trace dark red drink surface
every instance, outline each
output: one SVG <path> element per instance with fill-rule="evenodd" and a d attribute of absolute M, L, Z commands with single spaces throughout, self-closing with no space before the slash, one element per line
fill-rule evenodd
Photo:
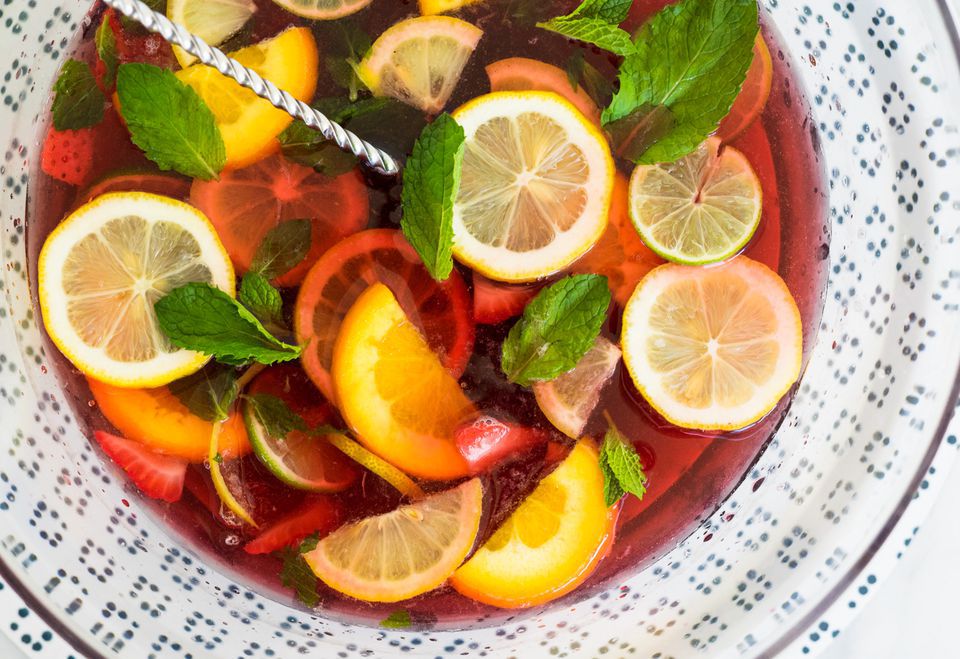
<path fill-rule="evenodd" d="M 743 432 L 714 435 L 697 434 L 669 426 L 643 400 L 621 366 L 604 393 L 586 434 L 600 438 L 606 428 L 600 412 L 606 409 L 640 451 L 651 483 L 642 502 L 628 496 L 622 507 L 616 541 L 611 552 L 588 582 L 562 600 L 561 607 L 619 582 L 667 552 L 712 514 L 746 474 L 782 421 L 789 407 L 789 397 L 763 420 Z M 775 67 L 771 98 L 760 120 L 732 144 L 749 158 L 763 185 L 764 211 L 761 226 L 745 253 L 775 269 L 784 279 L 798 303 L 803 320 L 805 357 L 814 343 L 822 309 L 829 246 L 824 169 L 817 150 L 816 132 L 788 53 L 782 47 L 772 26 L 764 25 L 764 34 Z M 218 503 L 203 466 L 191 467 L 189 493 L 172 506 L 149 505 L 158 519 L 206 562 L 265 595 L 296 607 L 300 604 L 278 581 L 279 560 L 271 556 L 252 556 L 240 549 L 248 536 L 221 523 Z M 562 66 L 581 47 L 514 18 L 504 19 L 506 1 L 490 0 L 460 14 L 486 31 L 449 105 L 450 109 L 490 89 L 483 67 L 501 58 L 517 56 L 534 58 Z M 467 599 L 446 588 L 399 605 L 370 605 L 323 590 L 320 609 L 324 617 L 375 625 L 400 607 L 409 611 L 416 625 L 455 628 L 502 622 L 532 613 L 494 609 Z M 466 392 L 480 407 L 547 430 L 550 426 L 530 392 L 506 383 L 499 369 L 499 349 L 509 323 L 478 329 L 475 353 L 462 380 Z M 182 178 L 165 187 L 155 168 L 132 144 L 113 108 L 96 131 L 97 152 L 94 181 L 120 171 L 143 177 L 143 188 L 185 198 L 190 180 Z M 28 203 L 27 250 L 32 267 L 48 233 L 90 193 L 48 178 L 35 166 Z M 47 342 L 46 365 L 62 383 L 75 414 L 86 430 L 110 428 L 93 403 L 84 378 Z M 398 504 L 399 496 L 369 473 L 338 498 L 349 519 L 385 512 Z M 493 476 L 486 491 L 500 493 L 508 509 L 533 487 L 543 466 L 543 452 Z M 255 490 L 276 499 L 260 511 L 267 519 L 297 505 L 304 495 L 284 487 L 250 456 L 239 465 Z M 258 13 L 243 37 L 246 43 L 268 38 L 289 25 L 310 24 L 278 9 L 270 0 L 257 0 Z M 415 1 L 382 1 L 356 17 L 365 31 L 376 37 L 392 23 L 417 13 Z M 370 179 L 370 227 L 396 227 L 399 216 L 397 187 Z M 76 57 L 93 61 L 92 37 L 103 8 L 98 6 L 91 14 L 92 24 L 79 34 L 73 47 Z M 631 29 L 668 2 L 664 0 L 636 0 L 629 20 Z M 585 48 L 586 59 L 613 81 L 617 62 L 609 55 Z M 577 1 L 533 2 L 540 18 L 570 11 Z M 322 68 L 318 96 L 342 96 Z M 326 25 L 317 29 L 322 59 Z M 607 328 L 609 338 L 617 339 L 617 320 Z"/>

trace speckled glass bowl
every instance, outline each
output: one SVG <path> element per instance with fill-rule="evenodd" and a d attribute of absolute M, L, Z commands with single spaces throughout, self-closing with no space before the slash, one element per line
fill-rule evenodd
<path fill-rule="evenodd" d="M 0 4 L 0 41 L 4 53 L 0 98 L 3 269 L 0 278 L 0 435 L 5 450 L 0 465 L 0 573 L 52 627 L 85 654 L 139 656 L 386 656 L 403 653 L 436 656 L 618 656 L 763 655 L 787 648 L 801 653 L 831 627 L 821 619 L 884 543 L 930 472 L 947 467 L 956 452 L 943 435 L 956 395 L 960 345 L 960 206 L 957 117 L 960 98 L 956 26 L 944 0 L 762 1 L 763 12 L 779 29 L 811 101 L 829 177 L 832 229 L 830 284 L 817 344 L 791 412 L 765 453 L 733 495 L 685 541 L 622 586 L 575 606 L 504 626 L 462 634 L 379 631 L 324 621 L 267 600 L 199 561 L 156 523 L 111 467 L 104 466 L 79 432 L 58 382 L 48 371 L 28 287 L 23 220 L 31 166 L 37 153 L 37 119 L 67 42 L 88 8 L 83 0 L 6 0 Z"/>

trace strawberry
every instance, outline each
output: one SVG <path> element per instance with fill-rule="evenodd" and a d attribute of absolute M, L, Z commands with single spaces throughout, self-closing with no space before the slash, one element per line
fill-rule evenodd
<path fill-rule="evenodd" d="M 548 435 L 540 430 L 506 422 L 486 414 L 482 414 L 466 422 L 455 430 L 454 441 L 458 449 L 468 464 L 471 476 L 486 471 L 497 464 L 521 455 L 533 447 L 546 441 Z"/>
<path fill-rule="evenodd" d="M 244 551 L 250 554 L 267 554 L 289 546 L 297 545 L 306 537 L 314 533 L 326 534 L 338 526 L 342 517 L 340 507 L 332 496 L 314 495 L 309 497 L 297 508 L 289 514 L 273 523 L 244 546 Z"/>
<path fill-rule="evenodd" d="M 96 441 L 108 456 L 125 471 L 135 485 L 147 496 L 172 503 L 178 501 L 182 494 L 187 466 L 187 461 L 153 452 L 140 443 L 104 432 L 98 431 L 94 434 Z"/>
<path fill-rule="evenodd" d="M 160 35 L 152 33 L 135 34 L 133 30 L 126 29 L 116 13 L 110 8 L 108 19 L 117 39 L 117 49 L 119 61 L 123 63 L 140 62 L 167 68 L 173 65 L 176 61 L 171 47 Z"/>
<path fill-rule="evenodd" d="M 475 274 L 473 278 L 474 296 L 474 314 L 476 322 L 482 324 L 496 324 L 520 315 L 529 301 L 538 293 L 540 286 L 536 284 L 516 285 L 511 285 L 494 282 L 481 276 Z"/>
<path fill-rule="evenodd" d="M 93 164 L 95 134 L 93 128 L 59 131 L 51 127 L 44 142 L 41 157 L 41 169 L 50 176 L 75 186 L 81 186 L 88 183 L 92 172 Z"/>

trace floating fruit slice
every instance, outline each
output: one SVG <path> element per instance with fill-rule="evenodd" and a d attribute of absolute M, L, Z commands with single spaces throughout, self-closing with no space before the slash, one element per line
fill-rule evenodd
<path fill-rule="evenodd" d="M 125 172 L 111 175 L 92 186 L 78 196 L 79 205 L 85 204 L 105 194 L 121 192 L 142 192 L 160 195 L 183 201 L 190 192 L 190 180 L 177 175 L 148 172 Z"/>
<path fill-rule="evenodd" d="M 392 97 L 431 114 L 437 114 L 443 109 L 455 88 L 463 70 L 483 34 L 482 30 L 462 20 L 445 16 L 424 16 L 404 20 L 392 26 L 378 38 L 357 69 L 359 77 L 375 95 Z"/>
<path fill-rule="evenodd" d="M 773 65 L 771 55 L 762 35 L 758 33 L 754 47 L 754 58 L 741 91 L 727 117 L 721 123 L 716 136 L 725 143 L 729 143 L 741 135 L 762 113 L 770 96 L 773 76 Z"/>
<path fill-rule="evenodd" d="M 529 58 L 513 57 L 494 62 L 486 67 L 486 72 L 490 81 L 491 88 L 493 92 L 510 91 L 542 91 L 556 93 L 571 103 L 593 124 L 600 126 L 600 109 L 582 85 L 574 89 L 566 72 L 553 65 Z"/>
<path fill-rule="evenodd" d="M 471 475 L 476 475 L 489 470 L 501 463 L 522 456 L 535 446 L 545 443 L 548 439 L 548 434 L 538 429 L 507 422 L 486 414 L 482 414 L 460 425 L 455 432 L 455 443 L 469 466 Z"/>
<path fill-rule="evenodd" d="M 475 4 L 481 0 L 419 0 L 420 11 L 422 15 L 432 15 L 453 12 L 458 10 L 463 7 Z"/>
<path fill-rule="evenodd" d="M 344 526 L 322 539 L 314 551 L 304 554 L 304 558 L 318 577 L 333 589 L 360 600 L 382 602 L 397 602 L 428 592 L 442 585 L 463 561 L 476 540 L 482 509 L 482 488 L 479 479 L 472 479 L 455 488 L 402 507 L 387 514 L 369 518 Z"/>
<path fill-rule="evenodd" d="M 244 545 L 244 552 L 255 555 L 268 554 L 286 547 L 296 546 L 305 538 L 314 533 L 325 534 L 337 526 L 344 515 L 340 501 L 336 497 L 324 495 L 312 495 L 294 510 L 262 530 L 255 538 Z"/>
<path fill-rule="evenodd" d="M 314 20 L 332 20 L 352 15 L 369 5 L 372 0 L 273 0 L 275 4 L 297 15 Z"/>
<path fill-rule="evenodd" d="M 294 286 L 300 283 L 310 268 L 329 246 L 366 226 L 369 213 L 369 200 L 365 184 L 357 171 L 351 171 L 332 179 L 307 167 L 290 162 L 276 153 L 244 169 L 225 172 L 215 181 L 195 180 L 191 193 L 191 202 L 209 217 L 240 274 L 247 271 L 263 239 L 269 231 L 281 223 L 292 220 L 309 219 L 312 226 L 310 251 L 302 262 L 275 282 L 281 286 Z"/>
<path fill-rule="evenodd" d="M 178 457 L 196 463 L 206 460 L 213 425 L 191 413 L 167 387 L 151 389 L 133 389 L 117 387 L 88 378 L 88 383 L 98 408 L 104 416 L 124 437 L 141 443 L 160 453 Z M 242 418 L 234 414 L 223 426 L 220 436 L 219 452 L 226 458 L 235 458 L 249 453 L 250 447 Z"/>
<path fill-rule="evenodd" d="M 655 269 L 641 282 L 624 312 L 622 344 L 625 363 L 639 391 L 662 416 L 676 426 L 704 430 L 733 430 L 747 427 L 767 414 L 799 378 L 802 356 L 802 331 L 799 310 L 783 280 L 765 266 L 742 256 L 719 267 L 701 268 L 667 265 Z"/>
<path fill-rule="evenodd" d="M 615 522 L 615 509 L 608 509 L 603 498 L 603 479 L 597 451 L 588 440 L 582 440 L 555 470 L 541 482 L 536 489 L 477 552 L 451 577 L 451 583 L 461 594 L 484 603 L 505 608 L 523 608 L 545 603 L 568 593 L 579 585 L 592 573 L 612 542 Z"/>
<path fill-rule="evenodd" d="M 302 361 L 306 372 L 328 400 L 337 401 L 329 374 L 335 342 L 343 319 L 359 296 L 372 284 L 382 282 L 393 291 L 407 315 L 424 335 L 430 346 L 453 376 L 460 377 L 472 354 L 475 330 L 470 307 L 470 298 L 462 278 L 455 270 L 445 282 L 436 282 L 423 265 L 419 257 L 399 231 L 375 228 L 347 238 L 324 253 L 311 270 L 301 286 L 294 316 L 297 341 L 305 346 Z"/>
<path fill-rule="evenodd" d="M 183 26 L 190 32 L 198 36 L 211 45 L 218 46 L 236 33 L 246 24 L 256 11 L 256 5 L 253 0 L 169 0 L 167 4 L 167 16 L 173 21 Z M 197 59 L 177 46 L 173 46 L 174 53 L 181 66 L 186 67 L 194 63 Z"/>
<path fill-rule="evenodd" d="M 474 410 L 457 380 L 446 370 L 414 324 L 409 319 L 389 288 L 382 284 L 374 284 L 359 297 L 343 321 L 334 351 L 332 374 L 343 417 L 355 432 L 360 442 L 376 454 L 408 474 L 427 479 L 448 480 L 465 476 L 469 470 L 453 441 L 454 431 L 460 422 Z"/>
<path fill-rule="evenodd" d="M 172 289 L 191 282 L 209 283 L 233 295 L 235 290 L 234 272 L 228 257 L 209 221 L 191 206 L 169 198 L 141 193 L 116 193 L 102 196 L 74 212 L 49 235 L 39 256 L 38 275 L 39 300 L 47 333 L 63 354 L 85 375 L 122 387 L 157 387 L 200 370 L 210 357 L 174 346 L 159 329 L 152 305 Z"/>
<path fill-rule="evenodd" d="M 418 499 L 424 496 L 424 492 L 412 479 L 395 467 L 368 450 L 358 443 L 340 433 L 331 433 L 325 437 L 329 442 L 347 456 L 389 484 L 402 494 L 412 499 Z"/>
<path fill-rule="evenodd" d="M 280 148 L 276 137 L 293 121 L 289 114 L 274 107 L 268 102 L 208 66 L 196 64 L 177 73 L 178 77 L 196 90 L 213 112 L 225 143 L 228 169 L 242 168 L 260 160 Z M 293 95 L 297 99 L 306 102 L 312 101 L 316 90 L 318 71 L 318 54 L 316 41 L 308 28 L 291 28 L 272 39 L 237 51 L 230 56 Z"/>
<path fill-rule="evenodd" d="M 746 157 L 738 150 L 721 144 L 717 138 L 710 138 L 693 153 L 674 163 L 635 167 L 630 184 L 630 215 L 636 229 L 647 246 L 666 260 L 688 265 L 702 265 L 725 260 L 735 255 L 747 244 L 759 225 L 762 211 L 762 190 L 760 182 Z"/>
<path fill-rule="evenodd" d="M 580 439 L 590 417 L 597 405 L 603 388 L 612 377 L 622 354 L 618 347 L 603 337 L 598 337 L 594 345 L 577 364 L 574 369 L 551 381 L 537 382 L 532 386 L 538 405 L 545 415 L 556 428 L 573 439 Z"/>
<path fill-rule="evenodd" d="M 624 306 L 640 280 L 651 270 L 665 261 L 647 247 L 640 238 L 630 219 L 629 210 L 629 184 L 624 176 L 617 172 L 613 188 L 608 226 L 600 240 L 586 255 L 571 266 L 570 271 L 574 273 L 588 274 L 592 273 L 605 275 L 614 298 L 619 305 Z"/>
<path fill-rule="evenodd" d="M 613 161 L 605 138 L 572 104 L 550 92 L 497 92 L 477 98 L 456 110 L 454 116 L 466 133 L 461 185 L 454 209 L 454 254 L 459 260 L 491 279 L 510 282 L 533 281 L 564 269 L 590 249 L 606 229 L 614 174 Z"/>
<path fill-rule="evenodd" d="M 295 366 L 284 365 L 272 367 L 258 376 L 246 391 L 248 400 L 243 403 L 243 415 L 250 441 L 258 458 L 278 479 L 295 488 L 315 492 L 337 492 L 349 488 L 359 476 L 356 466 L 322 436 L 309 432 L 293 431 L 283 438 L 273 437 L 251 398 L 259 394 L 274 396 L 284 401 L 292 412 L 298 415 L 310 429 L 330 422 L 333 415 L 328 405 L 324 402 L 303 371 Z"/>
<path fill-rule="evenodd" d="M 100 431 L 95 433 L 96 441 L 111 460 L 124 470 L 131 480 L 146 496 L 172 503 L 177 501 L 181 498 L 186 474 L 187 462 L 181 459 L 153 452 L 141 443 Z"/>

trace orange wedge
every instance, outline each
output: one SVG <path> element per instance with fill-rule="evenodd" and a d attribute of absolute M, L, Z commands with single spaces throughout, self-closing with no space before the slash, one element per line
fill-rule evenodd
<path fill-rule="evenodd" d="M 754 58 L 740 93 L 727 117 L 721 122 L 717 135 L 724 143 L 729 143 L 741 135 L 761 114 L 770 96 L 773 76 L 773 65 L 771 55 L 762 35 L 758 33 L 754 47 Z"/>
<path fill-rule="evenodd" d="M 449 480 L 467 475 L 469 468 L 453 442 L 454 431 L 459 423 L 473 411 L 473 405 L 465 396 L 458 382 L 443 366 L 438 356 L 432 351 L 416 326 L 406 315 L 392 292 L 384 284 L 374 284 L 361 294 L 344 319 L 334 349 L 332 375 L 342 414 L 362 444 L 385 460 L 408 474 L 426 479 Z"/>
<path fill-rule="evenodd" d="M 596 103 L 582 86 L 574 89 L 567 74 L 560 68 L 550 64 L 529 58 L 513 57 L 494 62 L 485 68 L 493 92 L 506 91 L 544 91 L 556 93 L 571 103 L 589 120 L 596 125 L 600 125 L 600 111 Z"/>

